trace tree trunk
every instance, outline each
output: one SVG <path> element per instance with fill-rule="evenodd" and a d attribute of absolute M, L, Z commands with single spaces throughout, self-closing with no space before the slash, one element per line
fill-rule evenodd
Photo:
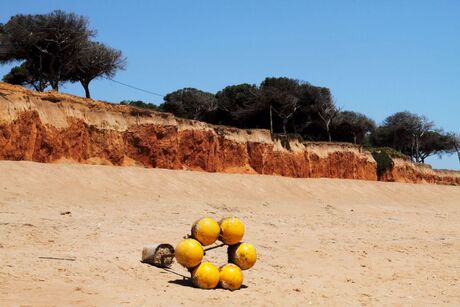
<path fill-rule="evenodd" d="M 460 148 L 458 146 L 454 145 L 455 149 L 457 152 L 458 158 L 460 163 Z"/>
<path fill-rule="evenodd" d="M 58 79 L 56 82 L 56 80 L 52 80 L 51 82 L 50 80 L 50 84 L 53 90 L 55 90 L 57 93 L 59 90 L 59 83 Z"/>
<path fill-rule="evenodd" d="M 84 89 L 85 93 L 85 97 L 87 98 L 91 98 L 89 88 L 89 82 L 87 82 L 81 81 L 81 83 Z"/>
<path fill-rule="evenodd" d="M 288 120 L 287 118 L 283 118 L 283 131 L 284 135 L 287 135 L 287 131 L 286 128 Z"/>
<path fill-rule="evenodd" d="M 42 55 L 40 51 L 39 64 L 39 81 L 38 90 L 39 92 L 43 92 L 44 91 L 46 82 L 44 80 L 43 76 L 43 72 Z"/>
<path fill-rule="evenodd" d="M 42 79 L 39 80 L 39 85 L 37 87 L 37 91 L 42 92 L 44 91 L 45 87 L 44 88 L 44 83 Z"/>
<path fill-rule="evenodd" d="M 33 86 L 33 88 L 37 91 L 41 91 L 38 85 L 37 85 L 32 82 L 30 83 L 29 84 Z"/>
<path fill-rule="evenodd" d="M 294 121 L 295 120 L 291 121 L 293 129 L 294 134 L 297 134 L 297 129 Z"/>
<path fill-rule="evenodd" d="M 59 91 L 59 82 L 60 80 L 59 75 L 60 77 L 59 72 L 56 72 L 54 68 L 55 67 L 56 59 L 57 58 L 53 57 L 48 65 L 49 70 L 49 74 L 48 74 L 50 81 L 49 81 L 52 88 L 54 90 L 57 92 Z"/>
<path fill-rule="evenodd" d="M 415 136 L 415 148 L 416 162 L 419 163 L 420 163 L 419 148 L 419 141 L 418 136 L 419 135 Z"/>
<path fill-rule="evenodd" d="M 269 111 L 270 119 L 270 131 L 273 136 L 273 121 L 272 110 L 272 106 L 270 103 L 270 113 Z"/>
<path fill-rule="evenodd" d="M 353 133 L 353 138 L 354 144 L 357 144 L 357 138 L 356 133 Z"/>

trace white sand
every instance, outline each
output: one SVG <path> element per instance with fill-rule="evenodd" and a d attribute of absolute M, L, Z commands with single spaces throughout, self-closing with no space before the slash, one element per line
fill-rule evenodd
<path fill-rule="evenodd" d="M 298 179 L 253 175 L 237 175 L 106 166 L 47 164 L 0 161 L 0 305 L 132 305 L 250 305 L 343 305 L 460 305 L 460 187 L 323 179 Z M 156 242 L 169 242 L 174 245 L 188 232 L 193 221 L 203 216 L 220 217 L 237 214 L 247 225 L 245 240 L 254 244 L 259 251 L 259 260 L 254 268 L 244 272 L 246 288 L 233 292 L 222 290 L 202 290 L 191 287 L 177 275 L 140 263 L 141 247 Z M 225 262 L 224 248 L 208 252 L 206 257 L 220 265 Z M 172 270 L 180 274 L 187 274 L 186 270 L 174 263 Z M 76 261 L 43 259 L 38 257 L 76 258 Z"/>

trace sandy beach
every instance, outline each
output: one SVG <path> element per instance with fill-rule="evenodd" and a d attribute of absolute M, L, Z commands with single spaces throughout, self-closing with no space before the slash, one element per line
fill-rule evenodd
<path fill-rule="evenodd" d="M 331 305 L 351 306 L 366 305 L 426 306 L 431 305 L 460 305 L 460 187 L 423 184 L 412 184 L 330 179 L 297 179 L 273 176 L 226 174 L 123 167 L 0 161 L 0 306 L 45 306 L 82 305 L 86 306 L 195 305 L 225 306 L 231 304 L 258 306 L 274 305 L 280 306 Z M 168 242 L 175 245 L 188 233 L 193 222 L 200 217 L 209 216 L 218 219 L 231 215 L 239 216 L 246 224 L 245 241 L 254 243 L 260 256 L 254 268 L 244 272 L 244 288 L 238 291 L 195 289 L 181 275 L 189 274 L 175 262 L 170 272 L 140 263 L 141 247 L 156 242 Z M 225 248 L 209 251 L 205 257 L 219 265 L 226 263 Z"/>

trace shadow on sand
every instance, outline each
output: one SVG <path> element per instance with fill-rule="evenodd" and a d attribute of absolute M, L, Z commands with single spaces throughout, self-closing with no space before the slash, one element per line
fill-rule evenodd
<path fill-rule="evenodd" d="M 168 283 L 173 284 L 175 284 L 187 287 L 198 288 L 193 285 L 190 278 L 185 279 L 184 277 L 184 279 L 180 279 L 172 280 L 168 281 Z M 248 286 L 244 285 L 243 284 L 239 290 L 242 290 L 248 288 Z M 213 289 L 214 290 L 225 290 L 217 286 L 217 288 Z"/>
<path fill-rule="evenodd" d="M 151 265 L 149 265 L 159 269 L 178 276 L 182 277 L 181 279 L 177 279 L 168 281 L 168 283 L 188 287 L 196 288 L 192 283 L 192 281 L 190 277 L 182 274 L 175 271 L 170 268 L 162 267 L 158 267 Z M 249 287 L 243 284 L 240 289 L 240 290 L 248 288 Z M 217 288 L 215 289 L 219 289 L 223 290 L 222 288 Z"/>
<path fill-rule="evenodd" d="M 192 283 L 191 279 L 189 278 L 185 279 L 184 277 L 183 279 L 179 279 L 173 280 L 168 281 L 168 283 L 173 284 L 175 284 L 183 286 L 195 288 Z"/>

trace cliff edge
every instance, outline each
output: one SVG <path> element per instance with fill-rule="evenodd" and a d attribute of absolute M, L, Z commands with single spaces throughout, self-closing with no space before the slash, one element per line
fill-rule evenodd
<path fill-rule="evenodd" d="M 26 160 L 40 162 L 57 162 L 72 161 L 78 163 L 124 165 L 234 173 L 254 173 L 305 178 L 322 177 L 373 180 L 438 183 L 460 185 L 460 172 L 441 172 L 433 170 L 429 173 L 422 167 L 414 165 L 410 166 L 410 173 L 396 163 L 394 169 L 377 178 L 377 165 L 371 153 L 353 144 L 302 142 L 294 139 L 288 140 L 273 138 L 267 130 L 251 129 L 247 130 L 211 125 L 201 122 L 177 118 L 170 114 L 92 100 L 54 92 L 37 93 L 18 86 L 0 83 L 0 160 Z"/>

